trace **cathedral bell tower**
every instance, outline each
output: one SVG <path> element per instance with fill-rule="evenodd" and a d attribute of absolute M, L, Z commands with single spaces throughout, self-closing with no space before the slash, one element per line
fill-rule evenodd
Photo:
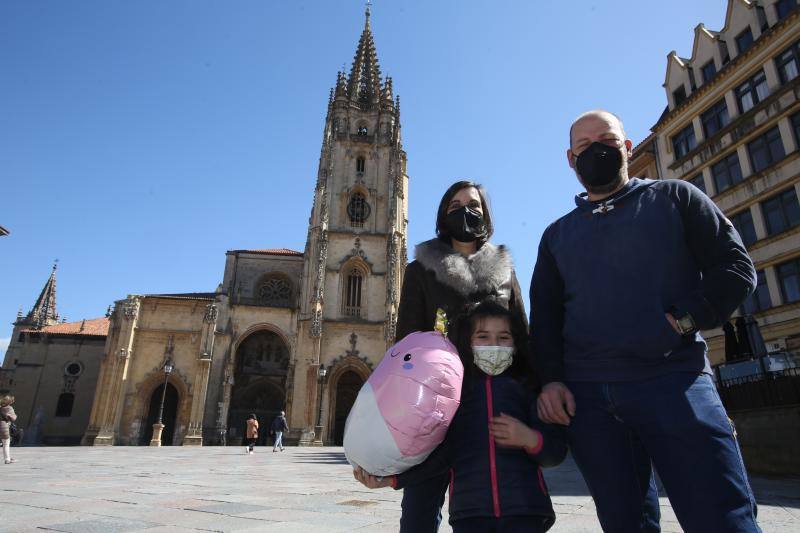
<path fill-rule="evenodd" d="M 335 444 L 340 442 L 344 420 L 357 390 L 394 340 L 397 307 L 406 259 L 407 195 L 406 155 L 402 148 L 399 98 L 394 96 L 392 78 L 381 75 L 370 22 L 371 14 L 368 5 L 363 29 L 349 74 L 340 71 L 329 97 L 314 197 L 305 249 L 296 358 L 299 371 L 295 373 L 293 404 L 306 409 L 291 409 L 290 426 L 312 428 L 306 439 L 314 439 L 315 443 Z"/>

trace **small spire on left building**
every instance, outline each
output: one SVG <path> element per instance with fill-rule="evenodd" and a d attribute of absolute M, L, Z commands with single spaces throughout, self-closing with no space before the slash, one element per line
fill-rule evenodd
<path fill-rule="evenodd" d="M 39 328 L 59 323 L 59 318 L 56 306 L 56 275 L 58 262 L 57 258 L 54 262 L 51 273 L 34 305 L 25 318 L 20 321 L 18 319 L 18 324 L 24 325 L 35 328 Z"/>

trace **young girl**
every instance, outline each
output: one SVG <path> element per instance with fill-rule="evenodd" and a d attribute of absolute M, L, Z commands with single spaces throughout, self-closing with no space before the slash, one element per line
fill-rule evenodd
<path fill-rule="evenodd" d="M 246 452 L 250 454 L 254 454 L 254 446 L 258 438 L 258 432 L 259 424 L 257 420 L 256 415 L 251 413 L 248 417 L 246 421 L 247 426 L 246 431 L 246 437 L 247 441 Z"/>
<path fill-rule="evenodd" d="M 567 448 L 562 428 L 541 423 L 536 416 L 535 398 L 538 391 L 526 358 L 526 338 L 522 324 L 515 324 L 508 310 L 492 301 L 480 304 L 459 321 L 453 334 L 465 368 L 461 404 L 444 441 L 423 463 L 399 475 L 379 478 L 358 469 L 354 472 L 355 478 L 370 488 L 390 486 L 396 489 L 422 482 L 450 470 L 450 520 L 454 533 L 496 531 L 505 533 L 546 531 L 554 524 L 555 516 L 541 471 L 541 466 L 554 466 L 563 461 Z"/>

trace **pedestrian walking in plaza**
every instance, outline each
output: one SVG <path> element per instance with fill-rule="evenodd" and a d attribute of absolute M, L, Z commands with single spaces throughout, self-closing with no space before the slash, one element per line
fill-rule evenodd
<path fill-rule="evenodd" d="M 246 429 L 246 441 L 247 443 L 246 452 L 250 454 L 254 454 L 254 447 L 256 443 L 258 438 L 258 434 L 259 424 L 256 415 L 251 413 L 248 417 L 246 421 L 247 426 Z"/>
<path fill-rule="evenodd" d="M 599 520 L 605 532 L 660 531 L 660 510 L 653 466 L 658 473 L 679 521 L 685 532 L 761 531 L 756 522 L 756 505 L 733 428 L 712 380 L 706 344 L 698 331 L 719 327 L 755 288 L 755 268 L 731 222 L 703 192 L 685 181 L 628 178 L 627 167 L 632 147 L 619 118 L 603 110 L 583 114 L 572 124 L 567 159 L 586 191 L 575 198 L 576 208 L 550 225 L 543 234 L 532 279 L 530 335 L 534 358 L 544 386 L 537 403 L 541 420 L 566 425 L 570 448 L 594 499 Z"/>
<path fill-rule="evenodd" d="M 6 395 L 0 401 L 0 442 L 2 442 L 3 454 L 5 464 L 16 462 L 11 456 L 10 446 L 11 442 L 11 437 L 10 426 L 17 420 L 17 416 L 12 406 L 15 400 L 14 396 Z"/>
<path fill-rule="evenodd" d="M 370 489 L 388 486 L 403 488 L 449 472 L 450 486 L 450 520 L 454 533 L 496 531 L 506 533 L 547 531 L 555 521 L 555 514 L 541 471 L 541 466 L 554 466 L 562 463 L 567 451 L 564 427 L 542 423 L 537 417 L 535 400 L 539 384 L 528 365 L 527 338 L 524 323 L 513 327 L 511 313 L 501 305 L 488 301 L 478 305 L 466 316 L 458 319 L 454 337 L 465 371 L 460 406 L 443 443 L 422 463 L 401 474 L 377 478 L 357 468 L 353 475 Z"/>
<path fill-rule="evenodd" d="M 510 252 L 503 245 L 495 246 L 489 242 L 494 230 L 491 212 L 484 187 L 470 181 L 458 181 L 450 186 L 441 198 L 436 215 L 436 238 L 417 244 L 415 251 L 415 260 L 406 267 L 399 305 L 396 335 L 397 341 L 415 331 L 428 331 L 446 328 L 447 321 L 464 312 L 467 306 L 491 296 L 511 311 L 512 319 L 522 324 L 528 323 Z M 450 477 L 445 474 L 404 489 L 402 501 L 401 533 L 435 533 L 441 521 L 441 510 Z"/>
<path fill-rule="evenodd" d="M 278 451 L 278 449 L 283 452 L 284 448 L 282 442 L 283 433 L 289 429 L 285 416 L 285 412 L 281 411 L 279 415 L 272 421 L 271 428 L 271 433 L 274 437 L 273 453 Z"/>

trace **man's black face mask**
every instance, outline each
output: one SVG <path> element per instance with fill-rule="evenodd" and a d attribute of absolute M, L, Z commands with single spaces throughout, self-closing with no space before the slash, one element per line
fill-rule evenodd
<path fill-rule="evenodd" d="M 618 178 L 620 170 L 622 166 L 622 155 L 619 148 L 598 142 L 594 142 L 589 146 L 576 158 L 576 168 L 578 173 L 586 186 L 592 188 L 603 187 L 608 185 Z"/>

